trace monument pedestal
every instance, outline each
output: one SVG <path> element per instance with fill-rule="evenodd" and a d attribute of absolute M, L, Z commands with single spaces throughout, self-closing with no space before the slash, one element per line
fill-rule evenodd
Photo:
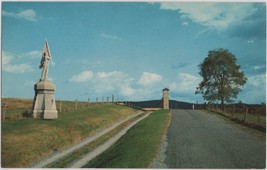
<path fill-rule="evenodd" d="M 58 112 L 56 108 L 56 102 L 54 96 L 55 86 L 51 81 L 47 80 L 42 80 L 35 84 L 34 87 L 35 91 L 35 95 L 33 103 L 33 116 L 34 118 L 51 119 L 57 119 L 58 117 Z"/>

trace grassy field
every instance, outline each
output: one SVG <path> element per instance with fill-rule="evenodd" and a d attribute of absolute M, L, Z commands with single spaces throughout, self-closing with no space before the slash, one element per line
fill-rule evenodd
<path fill-rule="evenodd" d="M 156 111 L 152 113 L 149 117 L 143 120 L 129 130 L 127 134 L 120 139 L 119 141 L 106 151 L 85 165 L 84 167 L 89 168 L 147 168 L 155 157 L 160 146 L 161 140 L 170 118 L 170 114 L 169 110 L 159 110 L 161 111 Z"/>
<path fill-rule="evenodd" d="M 5 119 L 6 121 L 13 120 L 21 119 L 25 117 L 25 113 L 27 112 L 31 112 L 33 103 L 33 100 L 31 99 L 11 98 L 2 98 L 2 112 L 4 111 L 5 113 Z M 63 112 L 67 112 L 71 111 L 76 110 L 76 101 L 71 101 L 57 100 L 56 103 L 57 108 L 59 112 L 59 114 Z M 77 109 L 82 109 L 96 107 L 107 105 L 111 104 L 111 103 L 93 102 L 87 103 L 89 102 L 84 102 L 78 101 L 77 104 Z M 3 104 L 4 105 L 6 106 L 3 107 Z"/>
<path fill-rule="evenodd" d="M 3 122 L 2 121 L 1 154 L 2 167 L 25 167 L 32 163 L 32 162 L 42 158 L 58 150 L 61 150 L 68 146 L 79 142 L 86 137 L 94 134 L 99 130 L 109 126 L 113 123 L 130 115 L 135 113 L 136 110 L 128 107 L 110 104 L 99 107 L 79 109 L 60 113 L 58 120 L 49 120 L 27 119 L 26 118 L 13 121 L 12 120 Z M 17 106 L 15 103 L 13 107 Z"/>

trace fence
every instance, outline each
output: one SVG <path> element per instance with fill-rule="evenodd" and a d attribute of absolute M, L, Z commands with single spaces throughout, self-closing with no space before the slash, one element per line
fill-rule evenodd
<path fill-rule="evenodd" d="M 231 119 L 247 125 L 262 129 L 265 129 L 266 123 L 266 106 L 265 104 L 257 105 L 250 105 L 244 104 L 240 103 L 242 104 L 235 104 L 225 105 L 225 107 L 223 111 L 218 104 L 211 104 L 207 106 L 207 110 L 209 110 L 218 113 Z"/>
<path fill-rule="evenodd" d="M 31 99 L 27 99 L 7 98 L 2 98 L 1 115 L 1 120 L 3 121 L 14 120 L 31 117 L 32 108 L 33 100 Z M 108 96 L 106 102 L 102 96 L 102 101 L 98 101 L 98 96 L 94 102 L 90 102 L 89 98 L 87 102 L 83 101 L 73 100 L 75 101 L 70 101 L 56 100 L 56 103 L 57 109 L 59 113 L 64 112 L 72 111 L 78 109 L 83 109 L 108 105 L 119 102 L 117 98 L 116 102 L 114 97 L 113 95 L 110 102 L 109 98 Z"/>

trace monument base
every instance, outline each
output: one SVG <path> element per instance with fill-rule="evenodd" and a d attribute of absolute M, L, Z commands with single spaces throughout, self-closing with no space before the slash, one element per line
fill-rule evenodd
<path fill-rule="evenodd" d="M 56 102 L 54 96 L 55 86 L 51 81 L 45 80 L 40 80 L 34 87 L 35 91 L 35 95 L 33 103 L 33 107 L 32 114 L 34 118 L 49 119 L 57 119 L 58 117 L 58 112 L 56 108 Z"/>

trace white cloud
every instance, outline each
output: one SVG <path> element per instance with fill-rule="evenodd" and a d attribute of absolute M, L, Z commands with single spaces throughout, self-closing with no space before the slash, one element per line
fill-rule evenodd
<path fill-rule="evenodd" d="M 260 74 L 262 75 L 257 75 L 248 77 L 248 79 L 247 84 L 249 85 L 256 86 L 255 88 L 257 88 L 257 86 L 260 86 L 264 85 L 266 82 L 266 75 L 264 74 Z"/>
<path fill-rule="evenodd" d="M 178 11 L 181 15 L 181 17 L 185 19 L 189 19 L 196 23 L 212 28 L 220 30 L 220 29 L 224 29 L 230 26 L 231 24 L 242 21 L 242 20 L 251 15 L 257 10 L 253 5 L 252 3 L 237 3 L 239 4 L 231 3 L 213 3 L 209 2 L 205 3 L 201 2 L 202 3 L 191 2 L 193 3 L 173 2 L 164 2 L 160 3 L 160 9 L 169 10 L 174 10 Z"/>
<path fill-rule="evenodd" d="M 255 41 L 253 40 L 247 40 L 247 43 L 255 43 Z"/>
<path fill-rule="evenodd" d="M 96 80 L 95 87 L 96 87 L 98 92 L 109 91 L 116 91 L 120 93 L 121 95 L 125 96 L 129 96 L 135 93 L 135 88 L 134 90 L 131 86 L 131 83 L 133 83 L 134 79 L 129 76 L 129 75 L 119 71 L 113 71 L 111 72 L 97 72 L 96 75 Z"/>
<path fill-rule="evenodd" d="M 183 26 L 187 26 L 188 24 L 188 22 L 183 22 L 182 24 Z"/>
<path fill-rule="evenodd" d="M 196 88 L 201 80 L 201 78 L 197 76 L 192 75 L 187 73 L 179 73 L 177 79 L 177 81 L 171 83 L 169 88 L 176 92 L 187 92 L 194 93 L 196 89 Z"/>
<path fill-rule="evenodd" d="M 12 12 L 2 11 L 2 15 L 5 16 L 17 18 L 25 19 L 29 21 L 37 21 L 36 16 L 36 15 L 35 11 L 31 9 L 26 9 L 28 10 L 23 10 L 17 13 L 16 12 Z"/>
<path fill-rule="evenodd" d="M 98 72 L 97 75 L 99 78 L 107 79 L 112 78 L 116 79 L 124 77 L 126 75 L 123 73 L 118 71 L 114 71 L 112 72 Z"/>
<path fill-rule="evenodd" d="M 259 101 L 263 102 L 266 101 L 266 74 L 258 74 L 260 75 L 248 76 L 247 82 L 244 87 L 240 94 L 239 96 L 238 94 L 239 99 L 242 99 L 243 102 L 248 103 L 258 103 L 259 105 Z"/>
<path fill-rule="evenodd" d="M 90 79 L 89 86 L 90 86 L 87 90 L 92 91 L 96 94 L 102 96 L 108 93 L 111 94 L 119 94 L 125 97 L 128 97 L 134 94 L 136 91 L 131 85 L 134 81 L 134 79 L 129 76 L 129 75 L 119 71 L 103 72 L 98 72 L 94 73 L 91 71 L 85 71 L 73 76 L 70 80 L 72 82 L 82 82 L 89 81 Z"/>
<path fill-rule="evenodd" d="M 3 71 L 13 73 L 21 73 L 28 72 L 33 70 L 31 65 L 23 63 L 21 64 L 13 64 L 12 61 L 13 61 L 15 57 L 10 53 L 3 51 L 2 52 L 2 66 Z"/>
<path fill-rule="evenodd" d="M 14 65 L 10 64 L 9 65 L 5 65 L 5 68 L 3 65 L 3 71 L 9 72 L 12 73 L 22 73 L 26 72 L 31 71 L 32 67 L 30 65 L 26 64 L 18 64 Z"/>
<path fill-rule="evenodd" d="M 41 60 L 42 51 L 34 50 L 35 51 L 31 51 L 23 54 L 23 56 L 28 56 L 34 58 L 40 58 Z"/>
<path fill-rule="evenodd" d="M 116 40 L 121 39 L 117 36 L 104 33 L 102 33 L 101 32 L 100 37 L 106 39 Z"/>
<path fill-rule="evenodd" d="M 162 79 L 161 75 L 159 75 L 155 73 L 153 73 L 143 72 L 143 73 L 139 81 L 137 82 L 140 84 L 144 86 L 145 86 L 157 83 L 161 81 L 162 81 Z"/>
<path fill-rule="evenodd" d="M 84 71 L 76 75 L 72 76 L 73 77 L 69 80 L 72 82 L 78 82 L 76 83 L 84 82 L 88 81 L 92 79 L 94 75 L 92 71 Z"/>
<path fill-rule="evenodd" d="M 136 90 L 132 88 L 129 84 L 124 84 L 122 85 L 121 86 L 121 90 L 120 91 L 123 96 L 128 96 L 128 97 L 134 94 L 135 92 L 136 94 Z"/>
<path fill-rule="evenodd" d="M 263 65 L 260 66 L 259 64 L 258 66 L 254 66 L 253 69 L 256 70 L 260 70 L 266 67 Z"/>

